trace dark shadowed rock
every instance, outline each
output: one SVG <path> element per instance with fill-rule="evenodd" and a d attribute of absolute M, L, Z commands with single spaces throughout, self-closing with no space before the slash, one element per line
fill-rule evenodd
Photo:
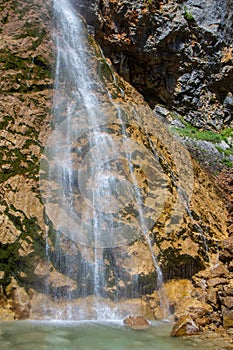
<path fill-rule="evenodd" d="M 101 45 L 105 53 L 111 60 L 119 73 L 142 93 L 147 101 L 154 107 L 156 103 L 162 103 L 179 111 L 187 121 L 198 127 L 219 129 L 224 125 L 232 125 L 232 112 L 230 95 L 233 89 L 232 50 L 232 31 L 233 3 L 227 0 L 201 1 L 188 0 L 184 1 L 148 1 L 140 0 L 136 1 L 124 0 L 119 2 L 114 0 L 95 0 L 81 1 L 73 0 L 74 4 L 81 10 L 87 21 L 93 28 L 97 40 Z"/>

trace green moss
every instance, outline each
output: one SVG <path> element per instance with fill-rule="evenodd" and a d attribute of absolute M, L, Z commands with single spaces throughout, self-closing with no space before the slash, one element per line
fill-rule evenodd
<path fill-rule="evenodd" d="M 2 23 L 4 24 L 8 23 L 8 21 L 9 15 L 7 14 L 6 16 L 2 18 Z"/>
<path fill-rule="evenodd" d="M 37 85 L 36 81 L 38 80 L 52 79 L 52 70 L 49 64 L 43 57 L 39 56 L 34 57 L 34 59 L 30 58 L 21 58 L 14 54 L 10 50 L 6 50 L 2 52 L 0 59 L 0 63 L 2 63 L 2 70 L 13 70 L 17 71 L 15 78 L 16 82 L 20 85 L 16 90 L 20 92 L 37 91 L 41 91 L 42 87 L 41 85 Z M 43 39 L 43 35 L 41 34 L 37 41 L 34 42 L 33 45 L 38 45 Z M 32 85 L 30 87 L 27 83 L 28 80 L 32 80 L 36 82 Z M 12 87 L 11 91 L 14 92 L 14 88 Z M 35 49 L 35 47 L 32 48 Z"/>
<path fill-rule="evenodd" d="M 228 168 L 232 168 L 233 164 L 229 157 L 233 155 L 233 147 L 231 147 L 227 149 L 222 148 L 221 146 L 221 142 L 223 141 L 227 143 L 229 143 L 229 142 L 228 138 L 233 136 L 233 128 L 228 128 L 224 129 L 219 132 L 217 132 L 210 130 L 206 131 L 202 131 L 198 129 L 181 119 L 182 123 L 186 126 L 183 128 L 172 127 L 172 131 L 178 134 L 178 135 L 187 137 L 191 139 L 202 140 L 210 142 L 214 144 L 216 149 L 226 157 L 220 162 L 223 164 Z"/>
<path fill-rule="evenodd" d="M 172 128 L 175 132 L 181 136 L 185 136 L 189 138 L 200 140 L 204 140 L 209 141 L 214 143 L 218 143 L 221 142 L 221 135 L 210 130 L 208 131 L 201 131 L 194 127 L 186 124 L 186 127 L 184 128 L 176 128 L 178 127 Z"/>
<path fill-rule="evenodd" d="M 21 264 L 21 260 L 18 254 L 18 249 L 20 248 L 20 244 L 18 242 L 14 244 L 4 244 L 0 243 L 0 267 L 1 271 L 4 271 L 4 277 L 1 282 L 4 288 L 8 283 L 9 285 L 11 278 L 11 276 L 17 276 L 19 273 L 19 268 Z"/>
<path fill-rule="evenodd" d="M 11 122 L 13 125 L 14 121 L 14 118 L 12 116 L 6 115 L 7 116 L 2 116 L 2 119 L 4 120 L 0 121 L 0 129 L 2 130 L 7 129 L 7 128 Z"/>
<path fill-rule="evenodd" d="M 203 140 L 208 141 L 214 143 L 219 143 L 222 141 L 227 141 L 227 138 L 233 134 L 233 129 L 229 128 L 225 129 L 220 132 L 216 132 L 211 130 L 203 130 L 205 131 L 200 130 L 188 123 L 181 119 L 181 120 L 185 127 L 184 128 L 176 127 L 172 127 L 171 130 L 174 130 L 173 131 L 181 136 L 185 136 L 192 139 Z"/>
<path fill-rule="evenodd" d="M 184 6 L 184 17 L 187 21 L 191 21 L 195 19 L 194 18 L 191 12 L 188 11 L 187 6 Z"/>
<path fill-rule="evenodd" d="M 44 31 L 40 31 L 38 34 L 38 39 L 35 41 L 33 43 L 31 48 L 34 50 L 35 49 L 41 44 L 44 38 L 46 32 L 43 30 Z"/>
<path fill-rule="evenodd" d="M 17 0 L 13 0 L 11 3 L 11 8 L 14 10 L 18 9 L 18 1 Z"/>
<path fill-rule="evenodd" d="M 120 94 L 123 98 L 124 91 L 123 93 L 124 87 L 122 81 L 119 79 L 114 70 L 111 64 L 109 64 L 102 52 L 100 48 L 91 36 L 88 37 L 89 43 L 94 53 L 94 57 L 97 58 L 97 73 L 99 77 L 107 89 L 108 87 L 109 89 L 109 83 L 112 84 L 110 88 L 111 98 L 114 99 L 118 98 Z"/>
<path fill-rule="evenodd" d="M 19 69 L 23 67 L 27 61 L 28 60 L 18 57 L 15 55 L 9 50 L 4 50 L 6 51 L 3 51 L 0 58 L 0 62 L 5 64 L 4 68 L 7 69 Z"/>
<path fill-rule="evenodd" d="M 1 165 L 5 165 L 7 166 L 5 168 L 2 166 L 2 170 L 0 174 L 0 182 L 3 182 L 7 180 L 11 177 L 20 174 L 25 174 L 28 178 L 32 178 L 37 179 L 39 172 L 39 166 L 40 166 L 38 157 L 34 155 L 31 155 L 29 151 L 28 154 L 25 154 L 21 153 L 19 149 L 8 150 L 6 147 L 2 147 L 0 154 L 0 161 Z M 5 158 L 7 159 L 3 161 L 3 155 Z M 27 159 L 29 155 L 30 159 Z"/>
<path fill-rule="evenodd" d="M 233 128 L 225 128 L 227 129 L 223 129 L 221 132 L 221 135 L 224 140 L 226 141 L 228 137 L 233 137 Z"/>
<path fill-rule="evenodd" d="M 37 255 L 41 257 L 41 258 L 45 258 L 45 244 L 42 237 L 42 233 L 35 217 L 27 218 L 23 212 L 17 209 L 11 204 L 10 208 L 6 207 L 4 214 L 8 217 L 15 227 L 21 232 L 20 236 L 16 239 L 15 243 L 11 243 L 4 244 L 0 243 L 0 268 L 4 273 L 4 277 L 1 281 L 4 288 L 8 285 L 13 275 L 17 281 L 20 281 L 20 284 L 31 285 L 36 276 L 34 274 L 34 267 L 32 263 Z M 21 246 L 21 240 L 32 243 L 34 251 L 24 257 L 19 255 L 19 250 Z M 24 272 L 27 277 L 24 278 L 20 277 L 20 272 Z"/>
<path fill-rule="evenodd" d="M 232 168 L 233 166 L 233 162 L 230 160 L 226 158 L 222 160 L 222 163 L 228 168 Z"/>
<path fill-rule="evenodd" d="M 224 149 L 219 146 L 216 146 L 216 148 L 218 151 L 226 156 L 230 156 L 233 155 L 233 147 L 232 147 L 228 149 Z"/>
<path fill-rule="evenodd" d="M 98 61 L 98 74 L 102 81 L 104 81 L 104 79 L 106 79 L 110 82 L 113 82 L 114 80 L 113 76 L 113 72 L 109 64 L 105 61 L 107 60 L 102 59 Z"/>

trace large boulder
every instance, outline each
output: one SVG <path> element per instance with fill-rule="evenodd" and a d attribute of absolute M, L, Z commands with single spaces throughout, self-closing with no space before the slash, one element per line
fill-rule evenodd
<path fill-rule="evenodd" d="M 199 329 L 198 327 L 192 319 L 191 317 L 183 315 L 183 316 L 179 318 L 179 319 L 174 325 L 171 332 L 171 336 L 177 337 L 184 336 L 195 335 L 199 333 Z"/>

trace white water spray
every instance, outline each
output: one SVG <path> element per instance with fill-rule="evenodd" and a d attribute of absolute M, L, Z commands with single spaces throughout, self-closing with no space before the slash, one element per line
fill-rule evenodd
<path fill-rule="evenodd" d="M 78 285 L 76 293 L 62 291 L 66 298 L 80 297 L 86 298 L 92 296 L 90 304 L 96 319 L 114 319 L 119 317 L 117 310 L 102 300 L 107 294 L 108 283 L 106 272 L 108 268 L 104 256 L 106 249 L 124 246 L 143 236 L 150 252 L 157 275 L 157 285 L 165 318 L 169 316 L 168 303 L 164 294 L 162 270 L 157 259 L 150 236 L 150 229 L 156 222 L 164 207 L 169 192 L 165 185 L 159 186 L 166 181 L 166 177 L 157 157 L 149 138 L 148 127 L 145 122 L 146 132 L 141 131 L 142 120 L 139 116 L 145 110 L 131 105 L 117 105 L 98 77 L 95 70 L 87 38 L 85 26 L 68 0 L 54 0 L 54 18 L 55 24 L 54 39 L 57 51 L 54 104 L 54 131 L 47 148 L 47 156 L 49 163 L 46 208 L 47 214 L 57 230 L 57 242 L 54 247 L 59 251 L 61 234 L 66 235 L 72 241 L 83 245 L 83 258 L 68 259 L 58 253 L 58 266 L 62 273 L 68 274 Z M 86 318 L 85 310 L 69 307 L 66 311 L 69 319 Z M 76 277 L 71 274 L 76 263 L 78 272 Z M 154 134 L 162 132 L 158 123 Z M 131 133 L 140 134 L 139 140 L 134 136 L 130 139 Z M 178 170 L 182 167 L 178 160 L 176 165 Z M 140 169 L 141 174 L 137 179 L 137 169 Z M 103 95 L 108 105 L 103 105 Z M 176 206 L 180 211 L 180 204 L 177 200 Z M 114 75 L 113 83 L 117 85 Z M 59 311 L 56 318 L 61 317 Z M 144 145 L 148 143 L 148 150 Z M 135 274 L 131 282 L 136 279 Z M 148 158 L 146 163 L 143 157 Z M 128 298 L 127 291 L 124 297 Z M 119 88 L 123 97 L 123 91 Z M 50 254 L 47 246 L 47 254 Z"/>

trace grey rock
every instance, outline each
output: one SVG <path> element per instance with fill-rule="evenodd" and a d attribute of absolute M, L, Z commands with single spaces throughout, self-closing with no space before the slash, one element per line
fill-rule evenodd
<path fill-rule="evenodd" d="M 228 93 L 225 99 L 223 104 L 225 108 L 226 107 L 228 109 L 233 110 L 233 97 L 232 93 Z"/>
<path fill-rule="evenodd" d="M 188 0 L 186 3 L 187 9 L 192 15 L 199 26 L 211 32 L 218 32 L 225 18 L 226 14 L 226 10 L 227 0 L 204 0 L 206 1 L 200 0 Z"/>
<path fill-rule="evenodd" d="M 232 62 L 224 58 L 224 50 L 229 50 L 232 44 L 233 28 L 233 2 L 226 0 L 189 0 L 179 1 L 174 0 L 161 2 L 154 0 L 150 6 L 145 0 L 123 0 L 119 2 L 103 0 L 73 0 L 74 4 L 91 26 L 91 32 L 100 44 L 104 52 L 112 61 L 117 71 L 121 75 L 142 93 L 152 108 L 157 104 L 164 104 L 170 109 L 175 110 L 196 127 L 205 128 L 207 124 L 209 128 L 218 130 L 224 127 L 233 127 L 233 115 L 232 100 L 230 94 L 233 90 L 233 73 Z M 187 11 L 193 18 L 192 22 L 186 18 Z"/>
<path fill-rule="evenodd" d="M 183 128 L 186 126 L 178 119 L 174 119 L 171 123 L 171 125 L 176 127 Z"/>
<path fill-rule="evenodd" d="M 224 150 L 226 150 L 230 148 L 231 147 L 227 144 L 229 143 L 226 143 L 223 139 L 219 145 L 219 147 L 220 147 Z"/>

